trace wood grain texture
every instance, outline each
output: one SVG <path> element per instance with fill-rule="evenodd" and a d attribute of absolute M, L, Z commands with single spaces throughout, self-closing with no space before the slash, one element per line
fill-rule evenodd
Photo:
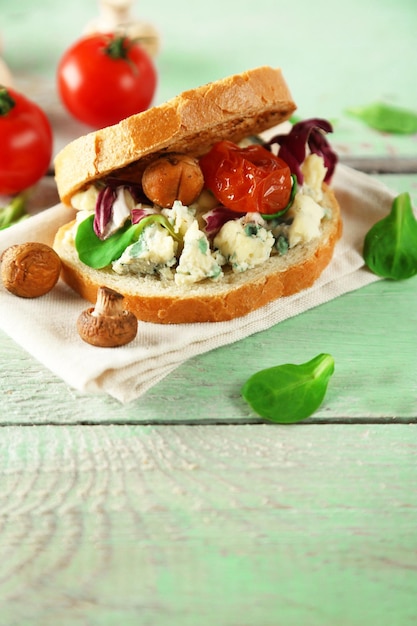
<path fill-rule="evenodd" d="M 365 626 L 414 626 L 417 622 L 417 464 L 416 427 L 417 413 L 417 284 L 415 279 L 401 283 L 381 282 L 341 298 L 241 342 L 188 361 L 136 402 L 124 407 L 108 397 L 79 396 L 0 332 L 0 626 Z M 409 79 L 417 65 L 415 0 L 398 3 L 352 0 L 332 12 L 325 0 L 279 4 L 275 0 L 241 1 L 238 18 L 235 3 L 196 3 L 163 1 L 139 5 L 138 15 L 161 28 L 162 52 L 157 61 L 160 80 L 156 100 L 162 102 L 185 89 L 263 64 L 281 65 L 296 100 L 300 117 L 327 117 L 335 125 L 331 141 L 342 159 L 373 171 L 393 171 L 393 166 L 415 171 L 416 138 L 379 134 L 346 115 L 346 108 L 380 100 L 414 109 L 417 98 L 417 82 Z M 3 53 L 21 89 L 45 108 L 54 128 L 54 151 L 89 129 L 71 119 L 57 99 L 54 76 L 59 57 L 97 13 L 97 7 L 82 0 L 63 3 L 23 0 L 1 6 Z M 325 350 L 333 353 L 337 366 L 324 404 L 311 421 L 288 427 L 248 423 L 256 420 L 240 397 L 241 384 L 254 371 L 286 360 L 300 362 Z M 410 192 L 417 207 L 417 176 L 379 176 L 394 190 Z M 57 201 L 49 184 L 42 191 L 46 207 Z M 30 209 L 40 210 L 44 201 L 37 195 Z M 163 421 L 164 426 L 134 424 Z"/>
<path fill-rule="evenodd" d="M 181 80 L 185 89 L 218 78 L 221 73 L 227 74 L 270 62 L 271 58 L 288 72 L 300 106 L 306 109 L 313 106 L 317 115 L 318 104 L 325 115 L 335 102 L 362 104 L 378 96 L 412 104 L 416 101 L 417 88 L 409 79 L 409 73 L 415 66 L 414 26 L 417 13 L 414 0 L 402 0 L 401 6 L 369 0 L 365 10 L 360 0 L 352 0 L 340 13 L 328 11 L 326 0 L 317 0 L 315 7 L 303 0 L 288 5 L 285 11 L 273 0 L 260 0 L 256 8 L 247 0 L 243 0 L 239 16 L 234 6 L 214 1 L 209 8 L 198 2 L 190 12 L 186 0 L 180 0 L 175 4 L 162 0 L 157 6 L 147 3 L 139 4 L 135 13 L 143 19 L 151 21 L 161 32 L 162 46 L 157 66 L 164 79 L 159 86 L 161 97 L 174 95 Z M 97 5 L 75 0 L 58 11 L 47 0 L 39 0 L 35 10 L 30 0 L 20 0 L 18 13 L 12 4 L 5 2 L 2 12 L 2 32 L 4 43 L 4 56 L 13 72 L 23 71 L 53 78 L 56 62 L 65 49 L 80 35 L 89 21 L 97 16 Z M 294 51 L 294 40 L 315 32 L 338 33 L 333 37 L 316 37 L 307 57 Z M 41 32 L 46 22 L 50 27 L 49 37 L 35 37 L 34 33 Z M 398 55 L 407 53 L 408 64 L 398 65 Z M 278 46 L 276 39 L 278 19 L 280 24 Z M 337 63 L 328 62 L 337 57 Z M 370 42 L 374 48 L 369 52 Z M 249 38 L 252 45 L 246 45 Z M 219 43 L 213 47 L 213 40 Z"/>
<path fill-rule="evenodd" d="M 314 626 L 413 625 L 417 619 L 417 533 L 417 461 L 416 426 L 293 426 L 254 425 L 243 427 L 70 427 L 2 428 L 0 442 L 0 571 L 1 623 L 8 626 L 42 625 L 83 626 L 146 624 L 193 626 L 233 626 L 258 625 Z"/>
<path fill-rule="evenodd" d="M 285 362 L 301 363 L 322 352 L 329 352 L 335 358 L 336 369 L 323 404 L 313 417 L 314 421 L 417 421 L 417 282 L 416 278 L 405 282 L 376 283 L 288 320 L 266 331 L 188 361 L 136 401 L 124 406 L 107 396 L 82 396 L 69 388 L 4 335 L 0 336 L 0 360 L 4 374 L 0 378 L 0 392 L 2 399 L 0 423 L 7 424 L 77 423 L 182 422 L 194 423 L 209 422 L 222 423 L 259 421 L 240 397 L 240 389 L 247 378 L 258 370 Z"/>
<path fill-rule="evenodd" d="M 156 60 L 159 78 L 155 102 L 162 102 L 189 88 L 264 64 L 281 66 L 297 103 L 299 117 L 325 117 L 334 123 L 334 142 L 341 155 L 378 157 L 382 156 L 415 157 L 415 138 L 377 133 L 345 113 L 348 108 L 380 101 L 413 109 L 417 100 L 417 83 L 409 78 L 417 70 L 417 53 L 415 42 L 416 4 L 414 0 L 402 0 L 401 4 L 368 0 L 365 8 L 362 0 L 351 0 L 338 11 L 329 11 L 327 0 L 318 0 L 314 3 L 301 0 L 283 6 L 275 0 L 258 0 L 256 6 L 247 0 L 242 0 L 238 14 L 234 3 L 211 2 L 209 12 L 205 3 L 195 3 L 191 12 L 187 0 L 178 0 L 174 3 L 162 0 L 158 4 L 140 3 L 135 13 L 141 18 L 154 24 L 161 33 L 162 48 Z M 35 9 L 32 0 L 20 0 L 18 13 L 13 3 L 3 3 L 1 29 L 4 42 L 4 57 L 20 86 L 46 108 L 54 127 L 62 128 L 62 136 L 56 137 L 55 148 L 62 147 L 62 141 L 86 132 L 87 128 L 75 122 L 61 107 L 54 87 L 56 68 L 63 53 L 83 32 L 87 23 L 97 16 L 98 4 L 77 0 L 58 7 L 47 0 L 38 0 Z M 43 31 L 48 23 L 48 37 L 38 37 Z M 314 45 L 310 44 L 313 32 L 323 34 L 314 38 Z M 45 89 L 44 80 L 49 80 L 49 88 Z"/>
<path fill-rule="evenodd" d="M 402 158 L 382 156 L 384 157 L 364 157 L 356 156 L 346 157 L 342 156 L 340 160 L 343 164 L 352 168 L 371 174 L 413 174 L 417 173 L 417 158 L 411 156 Z"/>

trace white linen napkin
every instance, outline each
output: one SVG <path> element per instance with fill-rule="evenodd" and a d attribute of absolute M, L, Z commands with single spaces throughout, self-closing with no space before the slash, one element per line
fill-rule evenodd
<path fill-rule="evenodd" d="M 90 306 L 61 282 L 48 294 L 40 298 L 28 300 L 13 296 L 0 285 L 0 327 L 21 346 L 69 385 L 82 392 L 107 393 L 123 403 L 136 399 L 182 363 L 191 357 L 231 343 L 258 332 L 347 292 L 354 290 L 379 279 L 364 267 L 362 248 L 365 234 L 374 223 L 388 213 L 395 193 L 371 177 L 339 164 L 332 182 L 342 209 L 344 224 L 343 237 L 337 245 L 334 257 L 330 265 L 311 288 L 295 295 L 280 299 L 244 317 L 226 322 L 181 325 L 181 331 L 175 326 L 139 322 L 137 338 L 130 344 L 119 348 L 99 348 L 88 345 L 79 338 L 76 328 L 76 321 L 81 311 Z M 0 233 L 0 253 L 10 245 L 27 241 L 39 241 L 50 245 L 58 227 L 71 220 L 71 211 L 62 205 L 56 205 Z"/>

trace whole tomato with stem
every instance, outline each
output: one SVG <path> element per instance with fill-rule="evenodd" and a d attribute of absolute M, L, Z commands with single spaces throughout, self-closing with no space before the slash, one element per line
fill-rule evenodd
<path fill-rule="evenodd" d="M 100 128 L 114 124 L 129 116 L 146 110 L 152 102 L 157 84 L 157 72 L 151 57 L 138 42 L 123 35 L 99 33 L 83 37 L 74 43 L 62 56 L 57 69 L 57 81 L 59 94 L 64 105 L 71 115 L 80 121 L 95 128 Z"/>
<path fill-rule="evenodd" d="M 244 148 L 224 139 L 216 143 L 207 154 L 200 159 L 200 164 L 206 185 L 222 205 L 231 210 L 239 213 L 256 212 L 267 215 L 273 215 L 285 210 L 290 201 L 293 183 L 289 166 L 282 160 L 257 143 Z"/>
<path fill-rule="evenodd" d="M 52 157 L 53 137 L 50 123 L 44 111 L 35 103 L 14 89 L 0 86 L 0 193 L 6 195 L 13 195 L 25 190 L 35 184 L 47 171 Z"/>

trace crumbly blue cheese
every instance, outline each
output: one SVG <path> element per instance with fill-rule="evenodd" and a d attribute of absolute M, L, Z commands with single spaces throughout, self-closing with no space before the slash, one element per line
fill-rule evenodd
<path fill-rule="evenodd" d="M 311 196 L 298 193 L 295 197 L 294 202 L 286 215 L 290 218 L 294 218 L 288 230 L 289 247 L 291 248 L 298 244 L 304 244 L 319 236 L 321 232 L 320 227 L 321 221 L 325 215 L 325 211 L 323 207 L 316 202 Z"/>
<path fill-rule="evenodd" d="M 218 262 L 210 249 L 210 245 L 207 236 L 199 228 L 197 220 L 194 220 L 184 235 L 184 245 L 175 274 L 175 280 L 176 284 L 181 286 L 195 283 L 208 278 L 215 280 L 221 277 L 223 273 Z"/>
<path fill-rule="evenodd" d="M 228 263 L 231 265 L 234 272 L 242 272 L 264 263 L 269 258 L 274 242 L 274 236 L 270 231 L 256 223 L 244 222 L 244 218 L 226 222 L 219 231 L 214 240 L 214 245 L 220 252 Z"/>
<path fill-rule="evenodd" d="M 207 189 L 203 189 L 198 198 L 194 203 L 190 205 L 190 209 L 197 213 L 203 213 L 207 212 L 211 210 L 218 205 L 218 201 L 212 193 L 212 192 Z"/>
<path fill-rule="evenodd" d="M 89 185 L 87 188 L 74 194 L 71 199 L 71 203 L 72 207 L 79 211 L 94 212 L 97 200 L 99 193 L 99 189 L 94 185 Z"/>
<path fill-rule="evenodd" d="M 313 198 L 316 202 L 320 202 L 323 197 L 322 185 L 328 169 L 325 167 L 323 158 L 319 155 L 313 153 L 308 155 L 301 166 L 301 170 L 304 179 L 302 189 L 303 193 Z"/>
<path fill-rule="evenodd" d="M 112 267 L 115 272 L 119 274 L 159 274 L 166 278 L 172 278 L 172 274 L 170 269 L 176 262 L 176 253 L 177 243 L 165 228 L 156 222 L 146 227 L 141 234 L 137 242 L 127 247 L 120 258 L 112 263 Z"/>
<path fill-rule="evenodd" d="M 172 208 L 162 210 L 162 214 L 166 217 L 172 226 L 175 233 L 179 235 L 180 239 L 184 237 L 186 232 L 194 221 L 195 217 L 195 212 L 187 206 L 182 204 L 180 201 L 175 201 Z"/>
<path fill-rule="evenodd" d="M 74 225 L 73 223 L 72 227 L 65 230 L 63 240 L 66 244 L 73 245 L 75 240 L 79 224 L 92 215 L 94 215 L 94 209 L 92 210 L 78 210 L 75 216 Z"/>

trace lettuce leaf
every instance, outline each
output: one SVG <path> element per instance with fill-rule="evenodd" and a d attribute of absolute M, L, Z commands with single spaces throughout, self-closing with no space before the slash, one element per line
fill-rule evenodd
<path fill-rule="evenodd" d="M 131 221 L 126 222 L 124 226 L 111 236 L 104 240 L 100 239 L 94 231 L 94 222 L 95 216 L 91 215 L 79 224 L 75 239 L 75 244 L 80 260 L 85 264 L 95 269 L 101 269 L 107 266 L 120 257 L 128 246 L 137 241 L 145 228 L 153 223 L 158 223 L 165 227 L 174 238 L 178 240 L 178 236 L 174 231 L 172 226 L 166 217 L 160 214 L 145 215 L 138 223 L 132 225 Z"/>
<path fill-rule="evenodd" d="M 380 102 L 376 102 L 365 106 L 360 106 L 347 109 L 347 114 L 360 120 L 370 127 L 378 131 L 394 134 L 415 134 L 417 131 L 417 113 L 413 111 Z"/>

